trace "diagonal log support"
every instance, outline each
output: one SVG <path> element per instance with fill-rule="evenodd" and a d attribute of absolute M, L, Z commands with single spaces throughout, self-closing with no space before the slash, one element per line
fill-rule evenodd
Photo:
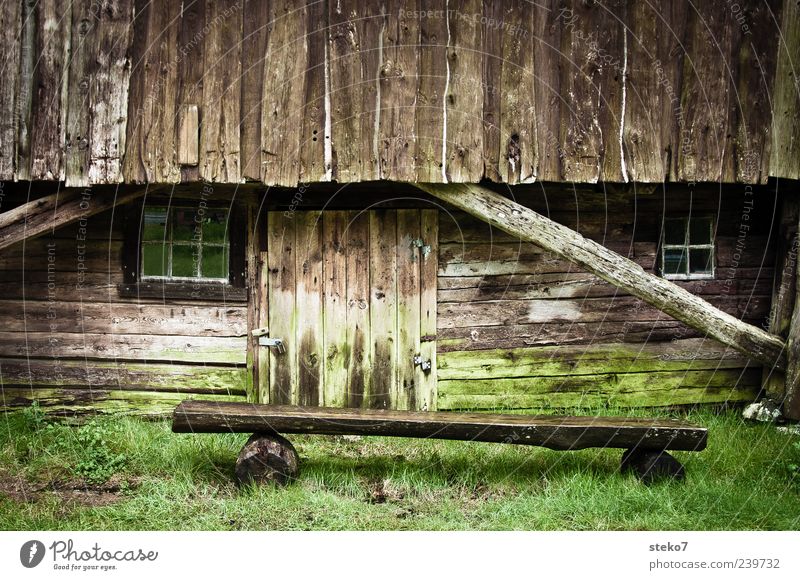
<path fill-rule="evenodd" d="M 529 241 L 575 264 L 693 328 L 741 352 L 751 358 L 771 367 L 784 370 L 787 366 L 784 342 L 779 338 L 722 311 L 670 281 L 647 272 L 640 266 L 627 258 L 534 211 L 481 186 L 472 184 L 426 184 L 415 184 L 431 195 L 523 240 Z"/>
<path fill-rule="evenodd" d="M 139 189 L 119 191 L 115 188 L 96 190 L 88 188 L 62 191 L 30 202 L 0 214 L 0 249 L 2 249 L 69 224 L 134 200 L 148 193 L 148 187 Z M 149 189 L 149 193 L 166 189 L 163 187 Z"/>

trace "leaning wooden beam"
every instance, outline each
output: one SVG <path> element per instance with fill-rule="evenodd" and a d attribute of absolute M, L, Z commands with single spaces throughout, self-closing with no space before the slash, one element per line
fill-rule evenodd
<path fill-rule="evenodd" d="M 702 299 L 667 280 L 649 273 L 636 263 L 560 224 L 532 210 L 479 185 L 467 184 L 427 184 L 415 184 L 437 198 L 471 214 L 508 233 L 527 241 L 570 261 L 693 328 L 743 353 L 753 359 L 779 369 L 785 369 L 787 364 L 783 340 L 721 311 Z"/>
<path fill-rule="evenodd" d="M 148 191 L 147 187 L 131 190 L 119 191 L 112 189 L 99 191 L 86 188 L 62 191 L 30 202 L 0 214 L 0 250 L 68 224 L 91 216 L 109 209 L 115 206 L 127 203 L 145 195 Z M 149 192 L 154 193 L 157 188 L 150 188 Z"/>

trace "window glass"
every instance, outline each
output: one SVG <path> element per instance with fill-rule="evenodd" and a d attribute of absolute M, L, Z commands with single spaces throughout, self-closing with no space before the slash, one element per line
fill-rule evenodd
<path fill-rule="evenodd" d="M 702 248 L 700 249 L 690 249 L 689 254 L 689 273 L 711 273 L 712 269 L 711 258 L 711 249 Z"/>
<path fill-rule="evenodd" d="M 172 237 L 173 241 L 192 241 L 197 232 L 199 241 L 200 235 L 200 224 L 195 222 L 195 212 L 189 209 L 183 208 L 173 208 L 173 228 Z M 196 227 L 198 231 L 196 232 Z"/>
<path fill-rule="evenodd" d="M 224 209 L 210 208 L 199 209 L 182 207 L 153 207 L 145 209 L 143 224 L 141 246 L 141 273 L 143 277 L 173 278 L 177 279 L 200 278 L 226 280 L 229 275 L 229 246 L 227 236 L 228 211 Z"/>
<path fill-rule="evenodd" d="M 223 210 L 207 210 L 202 221 L 202 230 L 204 243 L 216 243 L 221 244 L 225 242 L 227 233 L 227 212 Z"/>
<path fill-rule="evenodd" d="M 228 248 L 224 246 L 209 246 L 204 248 L 202 260 L 202 276 L 210 278 L 221 278 L 227 276 L 228 270 Z"/>
<path fill-rule="evenodd" d="M 682 219 L 665 219 L 664 241 L 666 244 L 685 245 L 686 227 L 686 222 Z"/>
<path fill-rule="evenodd" d="M 161 243 L 143 244 L 142 269 L 143 276 L 168 276 L 168 245 Z"/>
<path fill-rule="evenodd" d="M 708 218 L 689 219 L 689 235 L 690 239 L 689 241 L 690 245 L 711 244 L 711 220 Z"/>
<path fill-rule="evenodd" d="M 684 249 L 664 249 L 664 261 L 663 270 L 665 274 L 679 274 L 686 273 L 686 254 Z"/>
<path fill-rule="evenodd" d="M 152 208 L 145 211 L 143 222 L 143 240 L 148 241 L 163 241 L 166 235 L 167 213 L 166 208 Z"/>
<path fill-rule="evenodd" d="M 661 249 L 662 251 L 661 260 L 662 272 L 664 276 L 675 278 L 708 278 L 713 276 L 714 269 L 713 224 L 712 217 L 696 217 L 665 218 Z"/>
<path fill-rule="evenodd" d="M 179 245 L 175 244 L 172 250 L 172 277 L 197 277 L 196 266 L 196 260 L 194 254 L 193 247 L 189 245 Z"/>

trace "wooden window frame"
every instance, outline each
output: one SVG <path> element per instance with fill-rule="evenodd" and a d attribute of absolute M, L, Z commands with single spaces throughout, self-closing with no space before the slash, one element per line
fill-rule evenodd
<path fill-rule="evenodd" d="M 659 252 L 661 276 L 666 279 L 679 281 L 702 280 L 715 279 L 716 262 L 715 251 L 715 223 L 714 216 L 708 215 L 698 215 L 696 216 L 665 216 L 662 223 Z M 666 250 L 674 250 L 679 249 L 686 251 L 686 273 L 665 273 L 664 268 Z M 710 251 L 710 271 L 690 273 L 690 257 L 692 249 L 706 249 Z M 692 244 L 690 237 L 690 225 L 693 220 L 709 220 L 709 236 L 710 242 L 706 244 Z M 667 244 L 665 240 L 666 234 L 666 221 L 683 221 L 685 231 L 685 242 L 681 244 Z"/>
<path fill-rule="evenodd" d="M 159 245 L 159 242 L 140 239 L 140 281 L 145 282 L 163 282 L 216 283 L 225 284 L 230 282 L 230 228 L 228 223 L 226 232 L 227 238 L 223 243 L 206 243 L 202 238 L 203 233 L 200 229 L 201 237 L 198 243 L 193 240 L 186 241 L 173 239 L 174 227 L 172 211 L 179 209 L 192 209 L 192 205 L 181 203 L 170 205 L 154 205 L 149 209 L 165 209 L 167 218 L 165 239 L 160 245 L 168 244 L 170 248 L 167 265 L 170 275 L 145 275 L 142 271 L 142 264 L 145 245 Z M 223 277 L 191 276 L 176 276 L 172 275 L 174 247 L 179 246 L 191 247 L 199 245 L 197 268 L 201 275 L 204 247 L 221 247 L 228 250 L 227 276 Z M 221 207 L 210 207 L 211 210 L 224 210 L 229 220 L 230 213 L 229 208 Z"/>
<path fill-rule="evenodd" d="M 226 209 L 228 213 L 228 246 L 229 250 L 228 263 L 229 279 L 145 277 L 141 276 L 142 244 L 142 230 L 145 205 L 142 200 L 129 205 L 125 214 L 123 254 L 123 282 L 118 288 L 119 296 L 124 297 L 166 299 L 180 301 L 206 301 L 247 302 L 247 292 L 245 279 L 246 259 L 245 255 L 246 233 L 246 209 L 242 204 L 212 201 L 206 202 L 209 209 Z M 193 199 L 150 200 L 147 206 L 182 207 L 198 203 Z"/>

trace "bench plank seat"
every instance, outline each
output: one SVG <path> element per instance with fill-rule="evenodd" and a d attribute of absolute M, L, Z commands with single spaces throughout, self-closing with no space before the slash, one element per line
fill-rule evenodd
<path fill-rule="evenodd" d="M 188 400 L 181 403 L 175 410 L 173 418 L 173 432 L 180 433 L 224 432 L 254 432 L 284 434 L 367 435 L 493 442 L 539 446 L 557 450 L 573 450 L 597 447 L 650 450 L 674 450 L 701 451 L 707 446 L 707 429 L 679 420 L 614 417 L 565 416 L 403 411 L 306 407 Z"/>

